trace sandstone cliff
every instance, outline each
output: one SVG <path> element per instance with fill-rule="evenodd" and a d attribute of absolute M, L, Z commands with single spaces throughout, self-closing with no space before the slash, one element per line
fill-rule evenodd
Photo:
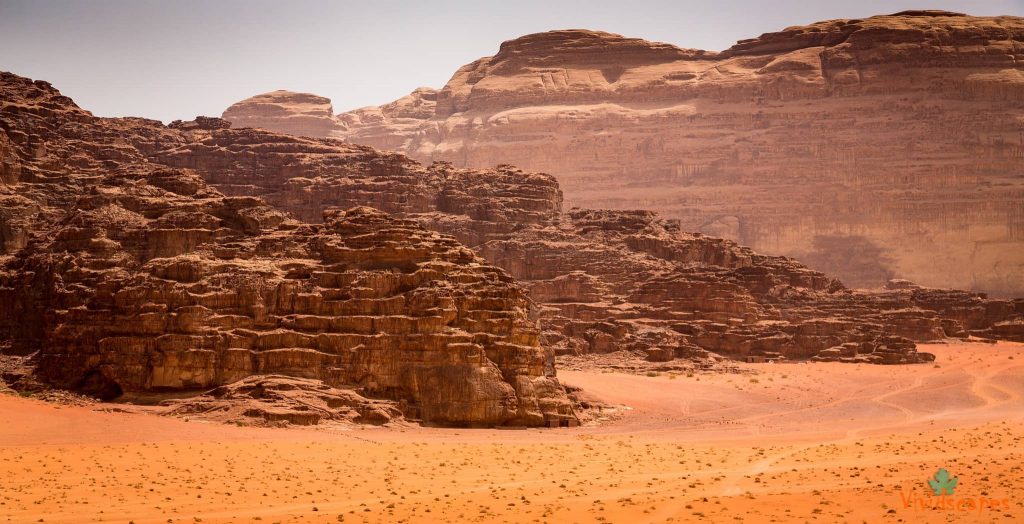
<path fill-rule="evenodd" d="M 456 240 L 375 209 L 361 207 L 323 212 L 315 225 L 299 222 L 252 196 L 224 196 L 191 170 L 171 168 L 149 160 L 147 156 L 223 130 L 228 124 L 215 118 L 166 126 L 142 119 L 101 119 L 90 116 L 47 84 L 4 73 L 0 74 L 0 140 L 5 170 L 0 196 L 5 204 L 0 220 L 4 241 L 0 261 L 0 349 L 7 353 L 34 354 L 35 375 L 46 383 L 113 399 L 125 393 L 168 392 L 207 389 L 258 375 L 285 375 L 351 391 L 318 396 L 328 403 L 351 402 L 353 420 L 378 423 L 397 412 L 433 424 L 474 425 L 555 425 L 576 421 L 570 404 L 554 375 L 553 354 L 540 345 L 540 332 L 527 293 L 502 270 L 488 265 Z M 393 400 L 393 408 L 375 406 L 363 397 Z"/>
<path fill-rule="evenodd" d="M 529 35 L 502 44 L 497 53 L 466 65 L 440 90 L 421 89 L 393 103 L 338 115 L 330 131 L 321 125 L 300 129 L 297 134 L 334 137 L 407 154 L 421 161 L 447 160 L 458 166 L 482 168 L 504 163 L 556 175 L 570 204 L 584 207 L 653 210 L 680 221 L 683 229 L 732 239 L 765 253 L 791 255 L 856 287 L 875 287 L 896 276 L 931 286 L 971 289 L 1007 296 L 1024 296 L 1024 184 L 1017 175 L 1024 167 L 1024 136 L 1020 132 L 1024 103 L 1024 21 L 1014 17 L 975 17 L 945 12 L 917 11 L 857 20 L 831 20 L 744 40 L 721 53 L 692 50 L 596 31 L 568 30 Z M 264 118 L 256 124 L 271 130 L 296 132 L 287 119 Z M 224 115 L 240 125 L 252 125 L 242 103 Z"/>

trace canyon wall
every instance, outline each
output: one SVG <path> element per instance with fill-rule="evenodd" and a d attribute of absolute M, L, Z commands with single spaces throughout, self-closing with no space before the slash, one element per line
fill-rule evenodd
<path fill-rule="evenodd" d="M 331 136 L 405 154 L 425 162 L 445 160 L 456 166 L 484 168 L 503 163 L 556 175 L 569 205 L 593 208 L 652 210 L 681 222 L 682 229 L 733 239 L 764 253 L 790 255 L 855 287 L 876 287 L 896 276 L 929 286 L 971 289 L 1003 296 L 1024 296 L 1024 21 L 1015 17 L 974 17 L 947 12 L 915 11 L 858 20 L 831 20 L 744 40 L 722 52 L 699 51 L 596 31 L 568 30 L 528 35 L 502 44 L 496 54 L 463 66 L 441 90 L 419 89 L 393 103 L 339 114 L 328 129 L 321 117 L 314 126 L 294 126 L 308 110 L 309 95 L 273 93 L 275 113 L 264 111 L 266 95 L 235 104 L 223 115 L 234 123 L 311 136 Z"/>

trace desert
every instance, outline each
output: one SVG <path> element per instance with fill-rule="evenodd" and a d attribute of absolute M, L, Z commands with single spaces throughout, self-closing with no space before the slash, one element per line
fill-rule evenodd
<path fill-rule="evenodd" d="M 523 30 L 510 39 L 452 30 L 487 6 L 467 6 L 431 26 L 419 4 L 388 11 L 346 3 L 215 3 L 173 13 L 165 4 L 45 5 L 14 0 L 0 5 L 0 44 L 15 49 L 0 70 L 0 522 L 1000 522 L 1024 521 L 1024 289 L 1021 285 L 1021 53 L 1024 19 L 980 7 L 978 16 L 936 9 L 898 9 L 869 16 L 853 4 L 782 9 L 778 14 L 803 23 L 780 29 L 750 13 L 727 26 L 762 34 L 717 47 L 699 31 L 687 36 L 723 51 L 707 51 L 595 29 Z M 497 52 L 459 68 L 442 88 L 422 87 L 393 102 L 348 110 L 354 100 L 386 99 L 385 87 L 497 44 Z M 654 30 L 669 18 L 553 5 L 528 20 L 597 22 Z M 352 73 L 326 96 L 286 88 L 337 74 Z M 209 37 L 208 23 L 229 19 L 216 33 L 229 45 L 187 53 Z M 215 117 L 195 113 L 272 82 Z M 402 54 L 403 68 L 387 60 L 425 36 L 439 45 Z M 125 73 L 123 81 L 100 85 L 101 74 L 82 74 L 78 66 Z M 346 31 L 323 31 L 329 15 L 352 17 Z M 149 87 L 142 112 L 127 112 L 141 85 Z M 57 57 L 61 29 L 81 39 Z M 695 2 L 685 16 L 709 21 L 716 17 Z M 284 38 L 251 38 L 253 24 Z M 50 36 L 24 48 L 26 31 Z M 819 11 L 850 16 L 805 21 Z M 510 30 L 538 25 L 510 18 Z"/>
<path fill-rule="evenodd" d="M 254 428 L 155 416 L 142 408 L 111 408 L 107 405 L 63 406 L 15 396 L 1 396 L 0 469 L 5 479 L 0 517 L 11 522 L 170 522 L 439 522 L 456 520 L 482 522 L 722 522 L 745 521 L 900 522 L 1015 522 L 1024 510 L 1020 443 L 1024 435 L 1021 343 L 950 343 L 924 346 L 937 356 L 935 364 L 897 367 L 829 363 L 764 365 L 739 363 L 735 373 L 661 373 L 651 376 L 601 370 L 560 372 L 561 380 L 606 403 L 606 421 L 572 429 L 462 429 L 354 426 L 305 428 Z M 1000 501 L 998 507 L 935 511 L 904 503 L 916 497 L 933 504 L 926 480 L 941 467 L 959 477 L 957 496 Z"/>

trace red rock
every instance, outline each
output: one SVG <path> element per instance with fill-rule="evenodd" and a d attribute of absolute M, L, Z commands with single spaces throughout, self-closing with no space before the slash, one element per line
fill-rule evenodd
<path fill-rule="evenodd" d="M 406 417 L 431 424 L 540 426 L 576 419 L 570 403 L 554 375 L 551 353 L 540 345 L 538 325 L 526 292 L 503 271 L 487 264 L 452 237 L 429 231 L 415 222 L 366 207 L 321 212 L 322 223 L 303 224 L 252 196 L 223 196 L 193 171 L 154 163 L 149 156 L 224 131 L 224 121 L 208 118 L 169 127 L 142 119 L 99 119 L 81 110 L 48 85 L 0 73 L 0 135 L 9 145 L 21 179 L 0 187 L 0 198 L 22 200 L 35 214 L 1 216 L 0 230 L 25 232 L 6 244 L 0 263 L 0 351 L 33 355 L 34 374 L 45 383 L 110 399 L 122 395 L 209 389 L 260 375 L 283 375 L 315 381 L 369 398 L 395 401 Z M 255 142 L 248 146 L 266 151 L 275 145 Z M 293 422 L 313 421 L 288 415 Z"/>
<path fill-rule="evenodd" d="M 0 122 L 19 180 L 0 187 L 0 196 L 31 213 L 2 215 L 4 231 L 23 231 L 0 258 L 0 347 L 4 353 L 33 353 L 36 377 L 49 383 L 105 396 L 214 388 L 266 373 L 304 378 L 372 400 L 390 400 L 407 417 L 434 424 L 574 424 L 570 400 L 555 378 L 554 355 L 627 350 L 653 360 L 702 357 L 708 350 L 740 358 L 832 358 L 837 347 L 840 360 L 893 364 L 929 361 L 908 338 L 970 333 L 1011 337 L 1024 314 L 1024 302 L 990 299 L 973 293 L 915 287 L 875 292 L 852 292 L 834 279 L 787 258 L 762 255 L 730 241 L 690 233 L 648 211 L 562 210 L 562 194 L 553 177 L 502 166 L 492 170 L 467 170 L 440 163 L 425 167 L 405 157 L 328 139 L 301 138 L 255 129 L 229 129 L 217 118 L 165 125 L 144 119 L 95 119 L 48 86 L 6 74 L 0 76 Z M 255 408 L 254 416 L 309 422 L 286 406 Z"/>
<path fill-rule="evenodd" d="M 859 343 L 863 354 L 892 349 L 894 355 L 873 359 L 880 362 L 915 362 L 928 356 L 916 356 L 909 340 L 928 341 L 967 333 L 967 318 L 958 308 L 1010 302 L 989 300 L 972 293 L 918 289 L 920 293 L 850 292 L 838 281 L 787 258 L 764 256 L 730 241 L 682 232 L 678 221 L 664 221 L 652 212 L 575 210 L 562 214 L 561 191 L 551 177 L 500 166 L 493 170 L 458 169 L 444 163 L 423 166 L 402 156 L 327 140 L 289 137 L 252 129 L 193 131 L 195 141 L 158 150 L 151 157 L 170 166 L 197 169 L 197 173 L 224 192 L 262 196 L 280 209 L 308 221 L 324 209 L 367 204 L 413 219 L 429 228 L 456 236 L 493 264 L 503 268 L 526 285 L 539 305 L 545 340 L 561 355 L 634 350 L 654 359 L 699 355 L 712 351 L 738 357 L 775 354 L 798 359 L 813 357 L 823 350 L 846 343 Z M 971 318 L 976 331 L 1022 314 L 1012 306 L 995 306 L 993 313 Z"/>

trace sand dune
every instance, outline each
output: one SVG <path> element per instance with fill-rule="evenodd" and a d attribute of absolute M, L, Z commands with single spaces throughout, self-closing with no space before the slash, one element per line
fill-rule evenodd
<path fill-rule="evenodd" d="M 492 522 L 678 522 L 696 520 L 715 522 L 913 522 L 946 521 L 1015 522 L 1024 519 L 1024 403 L 1024 344 L 934 344 L 921 349 L 938 354 L 937 364 L 892 367 L 833 364 L 742 365 L 750 374 L 651 377 L 597 372 L 562 372 L 562 379 L 621 409 L 614 421 L 571 430 L 461 430 L 430 428 L 369 428 L 267 429 L 245 428 L 110 411 L 118 406 L 63 407 L 11 396 L 0 397 L 0 522 Z M 926 480 L 943 466 L 960 480 L 954 499 L 995 500 L 998 509 L 964 511 L 916 508 L 914 500 L 929 501 Z"/>

